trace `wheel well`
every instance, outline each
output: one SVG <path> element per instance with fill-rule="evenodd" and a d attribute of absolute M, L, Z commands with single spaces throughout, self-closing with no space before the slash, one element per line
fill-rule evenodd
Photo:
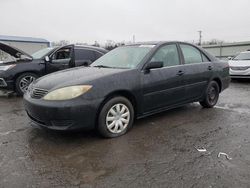
<path fill-rule="evenodd" d="M 121 96 L 126 98 L 130 101 L 134 108 L 135 117 L 134 115 L 135 119 L 136 118 L 137 110 L 137 104 L 135 96 L 130 92 L 125 90 L 119 90 L 121 91 L 116 91 L 109 94 L 108 94 L 102 102 L 98 109 L 96 116 L 96 124 L 97 126 L 98 117 L 100 112 L 102 108 L 105 104 L 107 101 L 116 96 Z"/>
<path fill-rule="evenodd" d="M 17 90 L 15 89 L 16 87 L 16 81 L 19 76 L 23 74 L 30 73 L 35 74 L 39 77 L 40 76 L 37 72 L 33 71 L 27 71 L 25 72 L 21 72 L 15 75 L 14 80 L 14 87 L 15 85 L 14 89 Z"/>
<path fill-rule="evenodd" d="M 222 88 L 222 83 L 220 79 L 219 78 L 215 78 L 212 80 L 218 83 L 220 92 L 221 92 Z"/>

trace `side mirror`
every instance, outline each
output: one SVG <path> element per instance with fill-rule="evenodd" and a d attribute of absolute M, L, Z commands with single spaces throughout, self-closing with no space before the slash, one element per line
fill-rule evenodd
<path fill-rule="evenodd" d="M 230 60 L 234 59 L 230 56 L 226 59 Z"/>
<path fill-rule="evenodd" d="M 45 56 L 45 61 L 47 62 L 51 61 L 50 60 L 49 56 Z"/>
<path fill-rule="evenodd" d="M 83 66 L 87 67 L 91 65 L 90 64 L 93 62 L 91 60 L 87 60 L 83 62 Z"/>
<path fill-rule="evenodd" d="M 152 61 L 148 63 L 147 64 L 145 68 L 145 70 L 149 71 L 151 69 L 155 69 L 164 67 L 163 66 L 163 62 L 161 61 Z"/>

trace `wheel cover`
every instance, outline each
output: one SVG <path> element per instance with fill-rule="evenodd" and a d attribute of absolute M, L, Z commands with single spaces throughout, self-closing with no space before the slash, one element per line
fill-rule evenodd
<path fill-rule="evenodd" d="M 19 85 L 20 90 L 24 93 L 28 90 L 28 86 L 36 79 L 34 76 L 29 75 L 24 77 L 20 80 Z"/>
<path fill-rule="evenodd" d="M 218 98 L 218 93 L 217 89 L 213 86 L 209 88 L 208 95 L 208 99 L 209 103 L 213 105 L 214 104 L 217 102 Z"/>
<path fill-rule="evenodd" d="M 118 103 L 120 104 L 115 104 L 115 105 L 111 107 L 107 114 L 106 119 L 106 124 L 107 128 L 110 132 L 115 134 L 120 133 L 126 129 L 130 121 L 130 112 L 127 106 L 124 104 Z"/>

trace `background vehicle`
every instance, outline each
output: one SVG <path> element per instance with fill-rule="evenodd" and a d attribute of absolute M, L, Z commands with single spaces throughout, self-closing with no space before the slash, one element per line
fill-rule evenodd
<path fill-rule="evenodd" d="M 37 80 L 30 86 L 28 91 L 24 96 L 24 100 L 25 108 L 33 124 L 38 125 L 45 128 L 57 130 L 70 130 L 96 127 L 103 136 L 108 137 L 116 137 L 126 133 L 133 125 L 134 117 L 139 118 L 192 102 L 199 101 L 203 107 L 210 108 L 216 104 L 219 97 L 219 93 L 228 87 L 230 82 L 228 62 L 220 62 L 202 49 L 188 43 L 176 42 L 161 42 L 157 43 L 141 43 L 117 48 L 111 51 L 96 61 L 88 68 L 77 68 L 48 75 Z"/>
<path fill-rule="evenodd" d="M 2 58 L 4 59 L 0 64 L 0 89 L 6 89 L 15 91 L 21 95 L 27 90 L 30 83 L 39 77 L 57 71 L 78 66 L 88 66 L 97 59 L 107 52 L 105 49 L 89 46 L 81 46 L 69 45 L 61 47 L 47 48 L 41 50 L 35 53 L 31 56 L 20 50 L 0 42 L 0 50 L 5 53 Z"/>
<path fill-rule="evenodd" d="M 236 55 L 233 59 L 229 60 L 230 72 L 231 79 L 232 78 L 250 78 L 250 51 L 240 52 L 237 56 Z"/>

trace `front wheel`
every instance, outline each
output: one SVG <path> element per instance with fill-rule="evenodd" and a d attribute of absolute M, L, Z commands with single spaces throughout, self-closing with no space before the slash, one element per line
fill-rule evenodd
<path fill-rule="evenodd" d="M 132 127 L 134 118 L 134 109 L 131 103 L 127 98 L 123 97 L 114 97 L 105 103 L 100 112 L 98 119 L 98 130 L 101 135 L 108 138 L 112 138 L 120 136 L 124 134 Z"/>
<path fill-rule="evenodd" d="M 208 85 L 207 89 L 206 90 L 205 97 L 203 101 L 200 101 L 201 106 L 203 106 L 205 108 L 211 108 L 215 106 L 216 105 L 219 98 L 219 94 L 220 92 L 219 87 L 217 82 L 213 81 L 211 81 Z"/>
<path fill-rule="evenodd" d="M 28 86 L 39 77 L 36 74 L 32 73 L 24 73 L 22 74 L 17 78 L 15 83 L 16 91 L 18 94 L 18 95 L 22 96 L 28 89 Z"/>

